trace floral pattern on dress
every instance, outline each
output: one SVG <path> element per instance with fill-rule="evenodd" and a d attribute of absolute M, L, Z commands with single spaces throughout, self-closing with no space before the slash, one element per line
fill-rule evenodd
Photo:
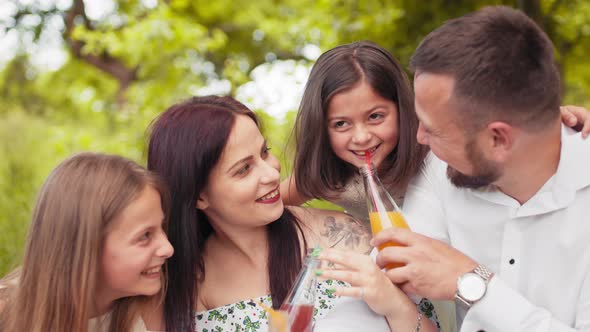
<path fill-rule="evenodd" d="M 268 331 L 268 323 L 266 311 L 256 303 L 261 303 L 269 307 L 272 307 L 272 297 L 269 295 L 254 299 L 241 301 L 206 311 L 195 313 L 196 331 L 199 332 L 264 332 Z M 347 286 L 345 282 L 330 280 L 317 283 L 316 298 L 314 309 L 314 320 L 321 318 L 327 314 L 331 308 L 332 309 L 337 298 L 334 294 L 334 288 L 338 286 Z"/>
<path fill-rule="evenodd" d="M 256 303 L 261 303 L 272 308 L 272 299 L 270 295 L 266 295 L 255 299 L 239 301 L 239 302 L 223 306 L 207 311 L 199 312 L 195 313 L 196 332 L 268 332 L 268 320 L 266 311 Z M 325 316 L 334 306 L 338 297 L 334 295 L 335 288 L 339 286 L 348 287 L 348 284 L 340 281 L 332 280 L 327 280 L 318 283 L 316 291 L 316 299 L 314 307 L 314 321 Z M 422 299 L 417 305 L 420 311 L 440 328 L 432 303 L 426 299 Z"/>

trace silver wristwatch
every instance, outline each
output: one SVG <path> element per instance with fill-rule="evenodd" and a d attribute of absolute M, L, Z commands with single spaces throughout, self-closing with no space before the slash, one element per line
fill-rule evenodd
<path fill-rule="evenodd" d="M 483 298 L 487 290 L 487 286 L 493 275 L 484 265 L 479 265 L 472 271 L 466 273 L 458 278 L 457 283 L 457 290 L 455 297 L 456 302 L 464 306 L 468 309 L 474 304 Z"/>

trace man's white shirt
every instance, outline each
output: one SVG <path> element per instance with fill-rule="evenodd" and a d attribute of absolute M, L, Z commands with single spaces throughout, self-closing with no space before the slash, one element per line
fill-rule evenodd
<path fill-rule="evenodd" d="M 455 188 L 446 177 L 447 165 L 431 154 L 427 158 L 421 174 L 410 185 L 404 203 L 404 213 L 412 230 L 448 243 L 495 273 L 482 300 L 471 307 L 467 313 L 458 307 L 457 318 L 462 331 L 552 331 L 590 331 L 590 216 L 590 140 L 583 140 L 580 134 L 562 126 L 560 162 L 557 171 L 531 199 L 521 206 L 518 201 L 491 187 L 476 190 Z"/>

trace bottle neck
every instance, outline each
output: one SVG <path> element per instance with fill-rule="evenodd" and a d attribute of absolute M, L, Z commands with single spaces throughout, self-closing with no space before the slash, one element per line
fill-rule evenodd
<path fill-rule="evenodd" d="M 359 168 L 359 172 L 365 180 L 366 179 L 371 177 L 375 179 L 377 171 L 374 165 L 372 163 L 369 165 L 363 165 Z"/>
<path fill-rule="evenodd" d="M 304 261 L 302 267 L 302 271 L 309 270 L 313 273 L 311 274 L 314 275 L 314 271 L 318 269 L 320 264 L 320 262 L 316 257 L 308 256 L 307 256 Z"/>
<path fill-rule="evenodd" d="M 313 305 L 315 301 L 315 294 L 317 282 L 316 271 L 320 266 L 320 261 L 315 257 L 308 255 L 303 262 L 301 270 L 282 306 L 286 309 L 292 306 L 301 305 Z"/>
<path fill-rule="evenodd" d="M 389 193 L 382 184 L 377 174 L 377 172 L 373 164 L 369 165 L 364 165 L 359 168 L 359 173 L 363 176 L 363 180 L 365 188 L 365 191 L 369 213 L 374 212 L 399 211 L 399 208 Z"/>

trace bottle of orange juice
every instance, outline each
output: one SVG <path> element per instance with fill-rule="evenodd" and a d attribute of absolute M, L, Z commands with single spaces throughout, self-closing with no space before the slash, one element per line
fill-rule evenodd
<path fill-rule="evenodd" d="M 374 236 L 383 229 L 393 227 L 397 227 L 409 229 L 400 209 L 382 184 L 373 165 L 361 165 L 360 172 L 363 177 L 365 189 L 371 229 Z M 379 246 L 379 250 L 389 246 L 397 246 L 401 245 L 394 242 L 388 242 Z M 403 264 L 391 264 L 387 265 L 387 269 L 403 266 Z"/>

